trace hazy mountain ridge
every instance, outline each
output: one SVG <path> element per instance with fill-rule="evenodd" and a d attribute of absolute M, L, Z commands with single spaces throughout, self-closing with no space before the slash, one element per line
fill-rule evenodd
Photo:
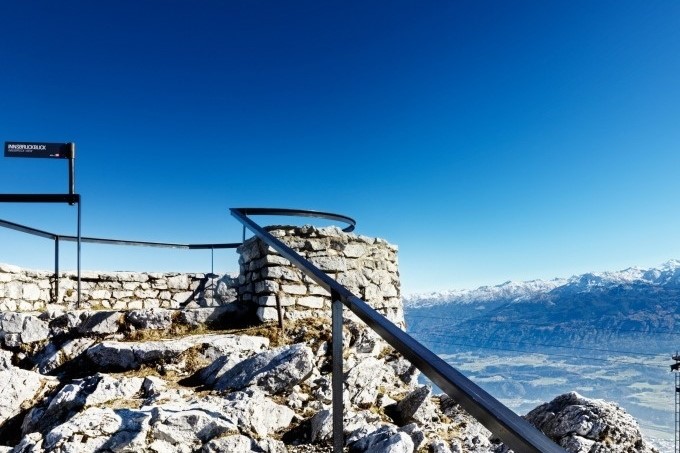
<path fill-rule="evenodd" d="M 646 351 L 655 353 L 667 352 L 677 348 L 676 340 L 680 340 L 680 261 L 672 260 L 657 268 L 645 269 L 635 267 L 615 272 L 587 273 L 564 280 L 536 281 L 515 283 L 507 282 L 501 285 L 470 290 L 405 297 L 405 308 L 410 317 L 410 326 L 415 330 L 429 329 L 433 331 L 442 330 L 442 320 L 447 320 L 446 325 L 454 327 L 458 338 L 469 339 L 477 346 L 490 346 L 500 342 L 513 343 L 577 345 L 581 346 L 607 342 L 610 349 L 639 349 L 640 340 L 644 338 Z"/>
<path fill-rule="evenodd" d="M 633 267 L 618 271 L 593 272 L 566 278 L 557 278 L 550 280 L 535 280 L 520 282 L 508 281 L 499 285 L 491 286 L 484 286 L 474 289 L 454 290 L 439 292 L 408 294 L 404 296 L 404 305 L 414 308 L 442 304 L 456 303 L 461 304 L 487 302 L 526 302 L 553 301 L 557 296 L 572 293 L 581 293 L 618 287 L 629 288 L 635 285 L 672 288 L 680 289 L 680 260 L 673 259 L 655 268 L 646 269 L 638 267 Z"/>

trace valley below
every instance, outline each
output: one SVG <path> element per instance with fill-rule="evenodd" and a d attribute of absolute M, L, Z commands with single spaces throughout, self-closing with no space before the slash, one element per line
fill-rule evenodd
<path fill-rule="evenodd" d="M 562 281 L 511 283 L 468 291 L 461 291 L 405 297 L 405 313 L 409 333 L 487 391 L 519 414 L 523 414 L 560 394 L 575 391 L 587 397 L 615 402 L 636 418 L 643 432 L 662 451 L 673 451 L 674 427 L 674 395 L 675 377 L 670 368 L 672 355 L 680 348 L 680 263 L 673 261 L 657 269 L 629 269 L 624 271 L 577 276 Z"/>

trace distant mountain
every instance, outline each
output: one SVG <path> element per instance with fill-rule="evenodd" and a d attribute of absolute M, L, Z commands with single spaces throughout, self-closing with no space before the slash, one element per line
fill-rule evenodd
<path fill-rule="evenodd" d="M 671 355 L 680 348 L 680 261 L 672 260 L 656 268 L 646 269 L 636 267 L 614 272 L 587 273 L 569 278 L 544 281 L 512 282 L 472 289 L 404 296 L 407 329 L 414 337 L 519 412 L 561 393 L 577 390 L 591 397 L 617 401 L 642 421 L 643 426 L 648 432 L 672 438 L 672 419 L 673 377 L 669 368 Z"/>
<path fill-rule="evenodd" d="M 543 301 L 547 302 L 557 299 L 561 295 L 568 293 L 576 294 L 614 288 L 630 288 L 634 285 L 640 285 L 648 287 L 680 289 L 680 260 L 671 260 L 657 268 L 646 269 L 635 267 L 613 272 L 587 273 L 566 279 L 536 280 L 521 282 L 508 281 L 497 286 L 483 286 L 476 289 L 467 290 L 456 290 L 405 295 L 404 300 L 405 305 L 415 308 L 450 303 L 466 304 L 471 303 L 496 302 L 532 302 Z"/>
<path fill-rule="evenodd" d="M 486 286 L 471 290 L 464 290 L 408 296 L 404 298 L 407 316 L 411 315 L 410 325 L 416 328 L 435 328 L 443 319 L 479 344 L 489 341 L 496 342 L 500 340 L 541 343 L 558 341 L 564 344 L 598 343 L 606 340 L 615 348 L 625 344 L 638 347 L 641 336 L 647 340 L 646 349 L 658 352 L 675 348 L 680 332 L 680 261 L 672 260 L 657 268 L 645 269 L 635 267 L 615 272 L 589 273 L 569 278 L 546 281 L 508 282 L 495 286 Z"/>

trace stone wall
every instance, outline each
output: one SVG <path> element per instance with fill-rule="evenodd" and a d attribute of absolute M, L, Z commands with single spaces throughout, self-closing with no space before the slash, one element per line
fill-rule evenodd
<path fill-rule="evenodd" d="M 379 238 L 371 238 L 344 232 L 336 227 L 318 228 L 307 226 L 303 227 L 272 227 L 269 232 L 306 258 L 394 322 L 403 325 L 403 308 L 400 295 L 400 284 L 397 259 L 397 247 Z M 328 316 L 331 302 L 329 293 L 285 259 L 257 238 L 251 238 L 238 248 L 240 269 L 238 292 L 240 300 L 255 305 L 260 320 L 269 321 L 278 319 L 277 303 L 281 308 L 283 317 L 289 319 L 315 315 Z"/>
<path fill-rule="evenodd" d="M 186 306 L 204 306 L 221 305 L 234 301 L 237 292 L 232 289 L 234 279 L 229 276 L 214 276 L 204 274 L 109 272 L 83 272 L 81 276 L 81 306 L 77 308 L 77 278 L 74 272 L 60 273 L 58 297 L 55 297 L 55 283 L 54 272 L 26 270 L 15 266 L 0 264 L 0 311 L 40 311 L 45 309 L 47 305 L 66 309 L 83 308 L 119 309 L 164 308 L 178 308 Z"/>
<path fill-rule="evenodd" d="M 237 301 L 253 310 L 261 321 L 277 321 L 279 316 L 277 306 L 281 306 L 281 314 L 286 319 L 314 316 L 329 317 L 330 295 L 301 271 L 257 238 L 250 238 L 239 249 L 240 276 L 200 274 L 112 272 L 83 272 L 81 277 L 82 295 L 81 305 L 77 307 L 77 279 L 73 272 L 60 273 L 56 295 L 54 272 L 27 270 L 14 266 L 0 264 L 0 311 L 36 312 L 51 308 L 66 310 L 82 309 L 131 310 L 158 308 L 190 308 L 225 305 Z M 397 247 L 379 238 L 371 238 L 343 232 L 337 227 L 320 228 L 306 227 L 275 227 L 269 230 L 273 234 L 394 322 L 403 326 L 403 310 L 397 261 Z"/>

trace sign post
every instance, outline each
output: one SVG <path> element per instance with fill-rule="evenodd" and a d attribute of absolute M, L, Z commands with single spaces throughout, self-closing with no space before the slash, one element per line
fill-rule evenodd
<path fill-rule="evenodd" d="M 63 159 L 69 159 L 69 170 L 68 195 L 52 194 L 0 194 L 0 202 L 44 202 L 48 203 L 61 202 L 66 202 L 71 206 L 77 203 L 77 278 L 78 304 L 80 308 L 81 298 L 81 197 L 75 193 L 75 143 L 14 142 L 5 142 L 4 151 L 4 157 L 42 158 Z M 55 265 L 58 273 L 58 237 L 55 244 L 57 256 Z M 58 296 L 58 275 L 56 275 L 57 287 L 55 292 Z"/>

